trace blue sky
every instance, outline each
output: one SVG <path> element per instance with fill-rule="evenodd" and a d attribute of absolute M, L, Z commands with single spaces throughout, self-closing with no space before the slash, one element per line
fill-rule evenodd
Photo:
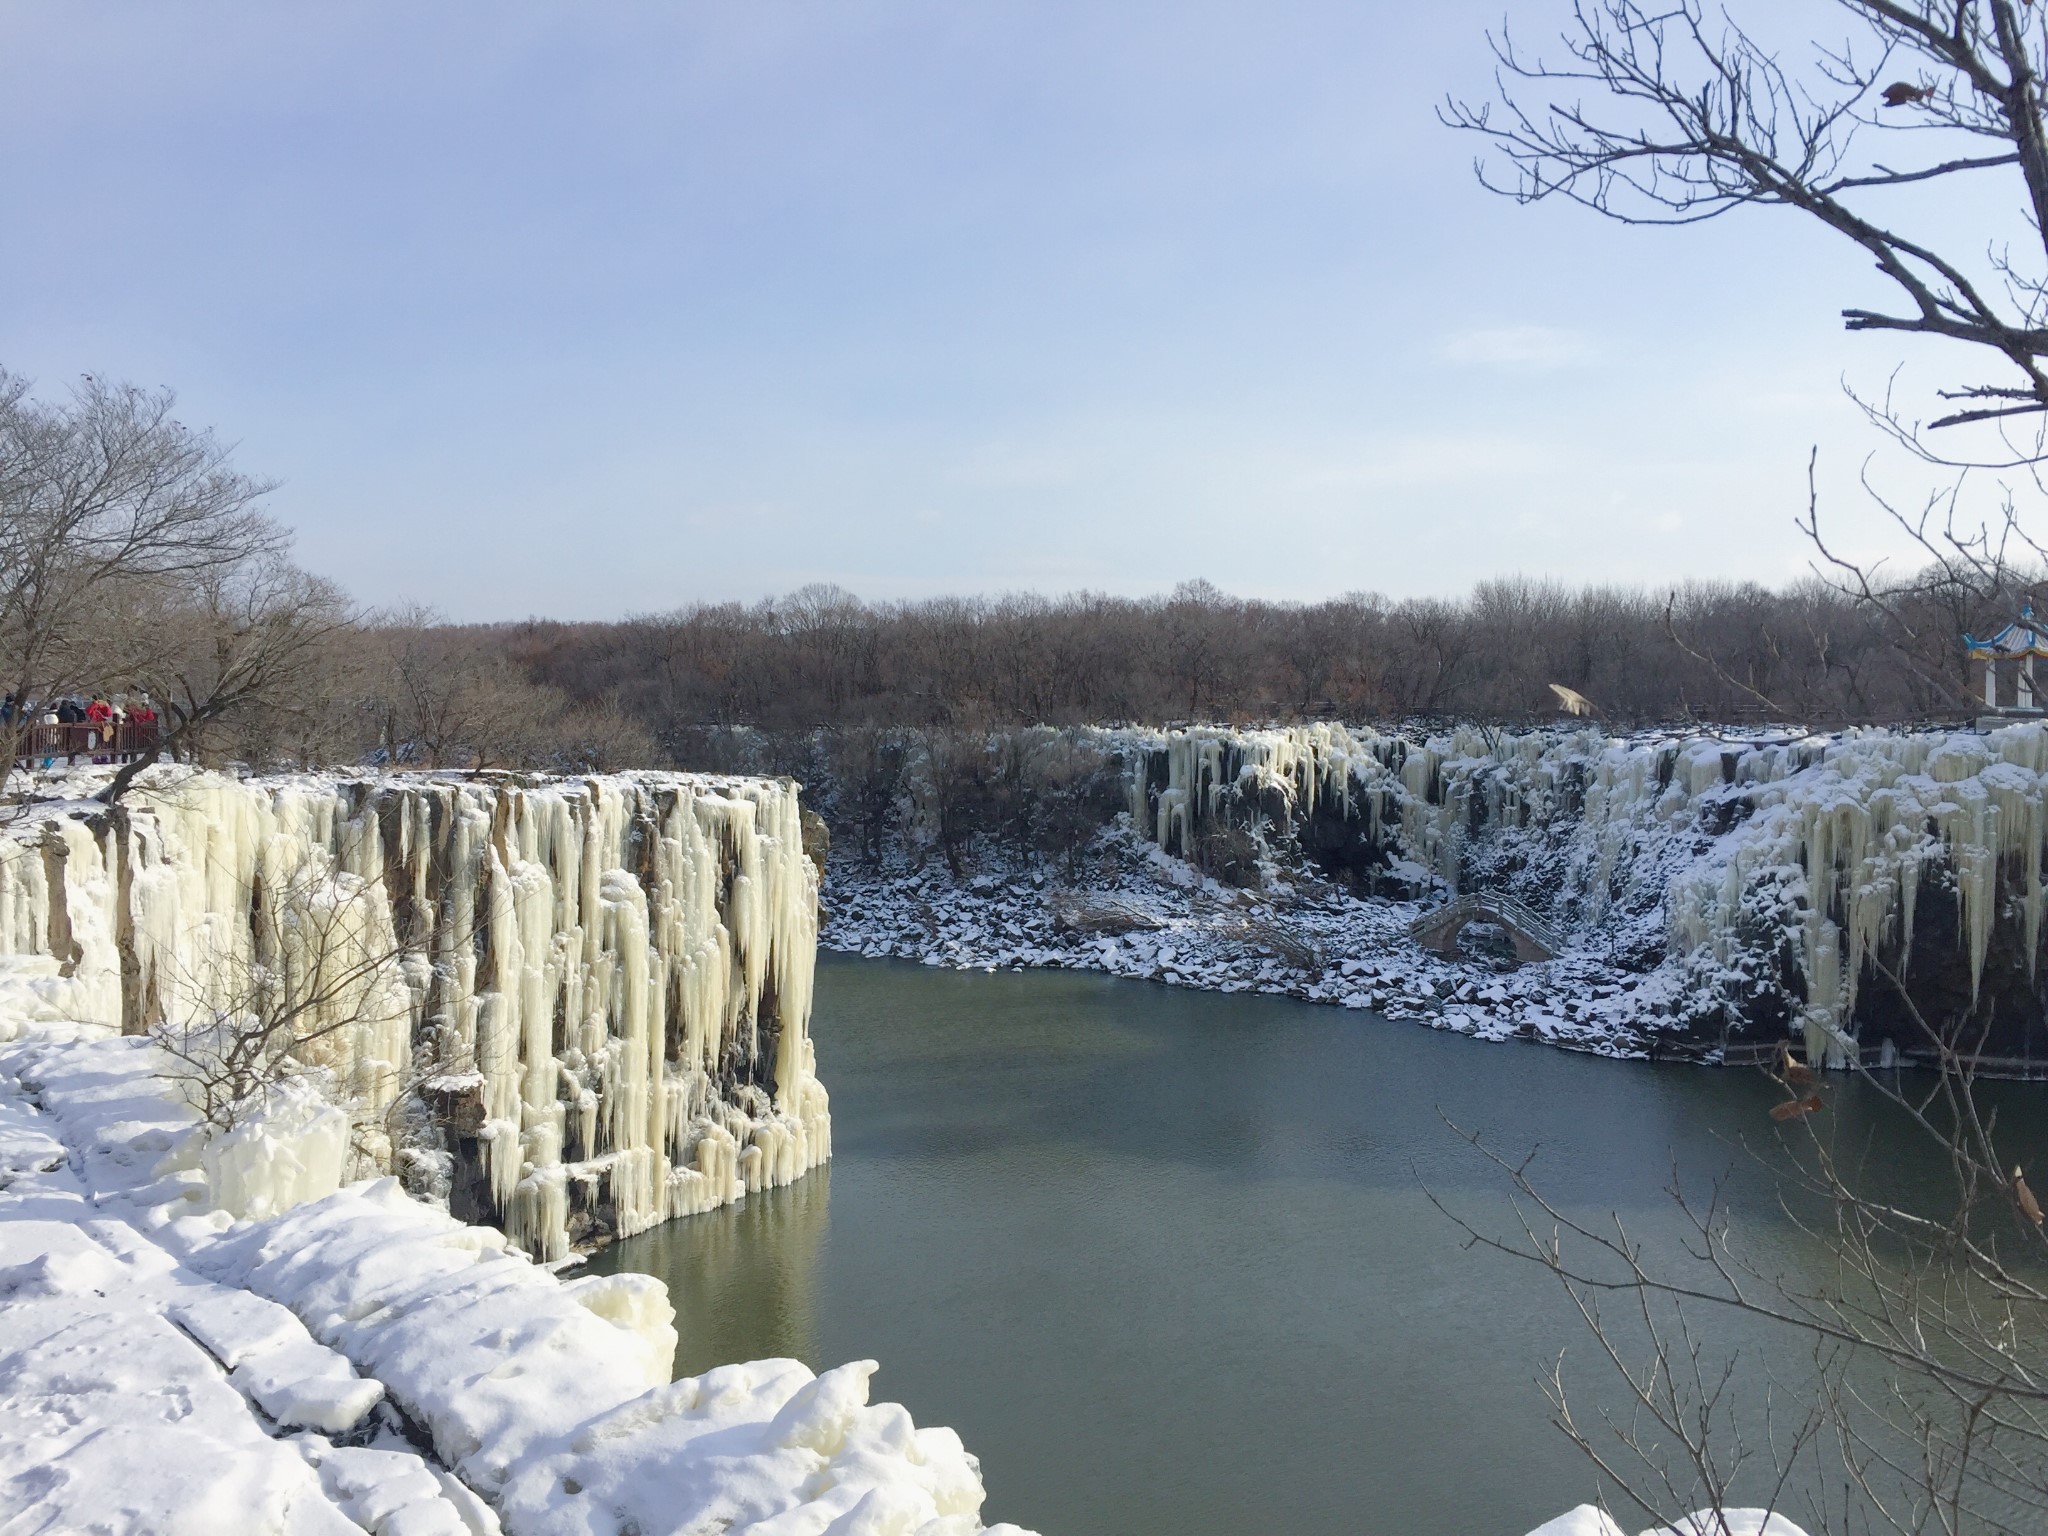
<path fill-rule="evenodd" d="M 1471 142 L 1436 125 L 1436 101 L 1489 86 L 1484 34 L 1503 2 L 951 0 L 947 3 L 241 4 L 0 0 L 0 162 L 11 197 L 0 257 L 0 362 L 52 389 L 84 370 L 177 387 L 187 416 L 237 442 L 244 467 L 282 480 L 271 508 L 298 532 L 300 558 L 371 602 L 424 599 L 455 618 L 606 616 L 834 581 L 871 598 L 1014 589 L 1155 592 L 1194 576 L 1264 597 L 1447 593 L 1507 572 L 1607 581 L 1797 576 L 1807 448 L 1816 443 L 1845 540 L 1865 548 L 1876 521 L 1850 487 L 1871 442 L 1840 381 L 1882 382 L 1896 348 L 1839 332 L 1842 304 L 1882 296 L 1852 254 L 1768 211 L 1682 232 L 1625 229 L 1569 207 L 1518 208 L 1475 185 Z M 1509 5 L 1520 33 L 1554 32 L 1563 0 Z"/>

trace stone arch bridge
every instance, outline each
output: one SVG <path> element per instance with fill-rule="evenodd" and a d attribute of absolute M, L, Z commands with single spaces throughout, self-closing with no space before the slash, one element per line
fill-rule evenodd
<path fill-rule="evenodd" d="M 1562 934 L 1522 902 L 1500 893 L 1474 893 L 1460 896 L 1416 919 L 1408 928 L 1409 936 L 1421 947 L 1450 959 L 1459 956 L 1458 938 L 1466 926 L 1474 922 L 1496 923 L 1508 933 L 1518 965 L 1554 959 L 1566 948 Z"/>

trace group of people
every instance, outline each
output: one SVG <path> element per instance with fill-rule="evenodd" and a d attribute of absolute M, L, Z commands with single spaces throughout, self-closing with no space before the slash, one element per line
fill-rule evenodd
<path fill-rule="evenodd" d="M 91 760 L 101 764 L 142 749 L 157 736 L 161 718 L 147 694 L 138 694 L 132 703 L 125 697 L 67 695 L 53 700 L 20 702 L 11 691 L 0 702 L 0 728 L 25 726 L 16 750 L 18 759 L 50 768 L 61 755 L 75 761 L 80 755 L 91 754 Z"/>

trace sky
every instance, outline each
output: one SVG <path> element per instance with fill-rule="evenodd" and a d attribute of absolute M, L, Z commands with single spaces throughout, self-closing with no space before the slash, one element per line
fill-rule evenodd
<path fill-rule="evenodd" d="M 175 388 L 183 417 L 234 442 L 239 466 L 280 482 L 267 505 L 296 532 L 298 558 L 371 604 L 422 601 L 454 619 L 603 618 L 835 583 L 871 600 L 1013 590 L 1154 593 L 1198 577 L 1239 594 L 1306 601 L 1352 590 L 1449 595 L 1503 574 L 1654 585 L 1691 578 L 1794 580 L 1811 553 L 1794 527 L 1817 446 L 1825 510 L 1852 550 L 1884 543 L 1857 472 L 1875 442 L 1842 386 L 1883 387 L 1897 343 L 1841 333 L 1838 310 L 1882 295 L 1853 252 L 1769 209 L 1686 230 L 1629 229 L 1568 205 L 1520 207 L 1478 186 L 1472 140 L 1437 123 L 1437 103 L 1492 90 L 1485 37 L 1504 1 L 1243 0 L 610 0 L 605 4 L 0 0 L 0 363 L 55 395 L 82 372 Z M 1518 35 L 1555 34 L 1565 0 L 1506 3 Z"/>

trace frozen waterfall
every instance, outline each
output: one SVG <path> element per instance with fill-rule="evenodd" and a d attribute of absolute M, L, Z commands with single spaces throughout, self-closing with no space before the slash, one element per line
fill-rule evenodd
<path fill-rule="evenodd" d="M 107 1023 L 134 1035 L 159 1024 L 191 1028 L 287 994 L 306 1065 L 330 1072 L 334 1095 L 350 1109 L 356 1171 L 390 1171 L 448 1198 L 455 1215 L 494 1222 L 536 1257 L 553 1260 L 590 1233 L 626 1234 L 793 1180 L 830 1156 L 830 1116 L 808 1036 L 819 874 L 803 851 L 797 789 L 793 782 L 656 773 L 553 780 L 525 776 L 313 775 L 244 780 L 169 769 L 152 775 L 115 809 L 83 801 L 39 808 L 0 838 L 0 953 L 21 957 L 7 971 L 13 1013 Z"/>
<path fill-rule="evenodd" d="M 1803 1032 L 1810 1059 L 1841 1063 L 1858 1045 L 1858 1000 L 1878 956 L 1903 976 L 1914 961 L 1916 930 L 1937 890 L 1970 1007 L 1978 1005 L 1995 936 L 2008 934 L 2005 983 L 2033 992 L 2042 937 L 2048 726 L 2023 722 L 1984 733 L 1865 730 L 1803 738 L 1647 734 L 1615 739 L 1591 730 L 1511 732 L 1466 726 L 1420 738 L 1320 722 L 1291 728 L 1103 732 L 1104 745 L 1123 754 L 1132 824 L 1168 852 L 1189 856 L 1212 828 L 1239 828 L 1268 846 L 1289 839 L 1412 890 L 1432 880 L 1449 890 L 1519 886 L 1541 908 L 1577 925 L 1599 925 L 1615 911 L 1657 912 L 1663 963 L 1685 969 L 1687 991 L 1741 1027 L 1766 996 Z"/>

